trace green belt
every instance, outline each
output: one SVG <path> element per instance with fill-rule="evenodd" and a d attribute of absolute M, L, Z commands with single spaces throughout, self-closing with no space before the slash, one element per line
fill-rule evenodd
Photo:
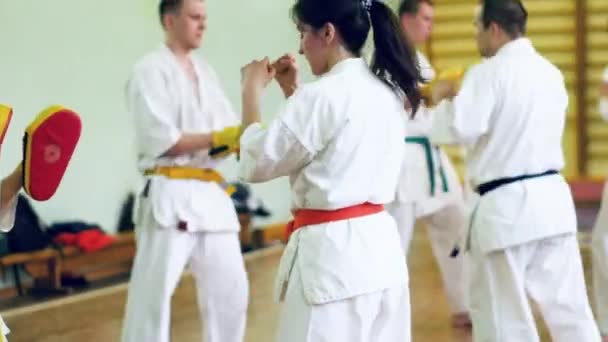
<path fill-rule="evenodd" d="M 405 140 L 406 143 L 415 144 L 419 144 L 424 148 L 427 162 L 427 165 L 431 187 L 430 192 L 432 197 L 435 193 L 436 184 L 435 173 L 435 166 L 434 159 L 432 153 L 432 147 L 430 141 L 427 137 L 421 136 L 415 136 L 411 137 L 406 137 Z M 439 157 L 439 171 L 442 183 L 442 191 L 445 193 L 449 192 L 449 189 L 446 175 L 441 161 L 441 157 Z M 439 147 L 435 147 L 436 151 L 439 152 Z"/>

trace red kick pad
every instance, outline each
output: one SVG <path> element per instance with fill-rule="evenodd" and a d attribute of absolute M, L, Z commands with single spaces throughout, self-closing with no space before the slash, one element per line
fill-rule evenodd
<path fill-rule="evenodd" d="M 79 116 L 71 110 L 60 106 L 53 106 L 42 111 L 34 121 L 27 127 L 24 137 L 23 181 L 25 190 L 32 199 L 40 201 L 46 201 L 54 195 L 63 177 L 80 137 L 82 125 Z"/>

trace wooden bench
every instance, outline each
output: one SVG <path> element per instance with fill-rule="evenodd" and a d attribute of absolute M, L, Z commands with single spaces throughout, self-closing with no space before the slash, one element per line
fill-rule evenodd
<path fill-rule="evenodd" d="M 63 247 L 59 250 L 49 248 L 32 252 L 11 254 L 0 258 L 0 267 L 5 275 L 7 270 L 12 272 L 16 282 L 15 286 L 17 294 L 21 296 L 25 294 L 25 290 L 28 289 L 43 293 L 63 293 L 70 290 L 62 287 L 62 277 L 84 278 L 88 283 L 129 273 L 131 269 L 136 250 L 134 231 L 114 235 L 116 241 L 110 246 L 102 250 L 90 253 L 84 253 L 79 248 L 72 246 Z M 266 226 L 262 229 L 254 231 L 250 238 L 258 248 L 285 242 L 284 235 L 286 222 Z M 23 284 L 19 272 L 19 266 L 23 266 L 34 282 Z M 4 293 L 0 292 L 0 297 L 7 297 L 14 296 L 15 290 Z"/>
<path fill-rule="evenodd" d="M 32 252 L 10 254 L 0 258 L 0 266 L 5 276 L 7 270 L 11 270 L 15 279 L 15 287 L 19 296 L 25 295 L 25 288 L 31 288 L 37 292 L 49 293 L 64 293 L 69 291 L 63 288 L 61 282 L 62 276 L 77 277 L 82 277 L 88 281 L 93 281 L 129 273 L 135 253 L 135 241 L 133 232 L 115 235 L 116 241 L 105 249 L 90 253 L 84 253 L 79 248 L 71 246 L 61 248 L 61 250 L 50 248 Z M 27 272 L 33 279 L 33 284 L 24 284 L 20 278 L 19 266 L 23 266 Z"/>
<path fill-rule="evenodd" d="M 59 256 L 59 252 L 51 248 L 47 248 L 39 251 L 10 254 L 0 258 L 0 266 L 2 267 L 3 275 L 5 275 L 7 269 L 11 269 L 15 280 L 15 285 L 18 295 L 22 296 L 24 293 L 24 285 L 21 280 L 19 266 L 24 266 L 31 275 L 34 280 L 33 287 L 44 289 L 61 289 L 61 283 L 60 278 L 61 260 Z"/>
<path fill-rule="evenodd" d="M 82 276 L 88 281 L 93 281 L 118 275 L 129 272 L 135 255 L 135 238 L 133 232 L 128 232 L 115 235 L 116 240 L 113 244 L 106 248 L 92 253 L 83 253 L 79 248 L 72 246 L 62 248 L 61 265 L 61 270 L 63 275 L 78 276 Z"/>
<path fill-rule="evenodd" d="M 255 242 L 257 247 L 267 247 L 274 244 L 279 243 L 286 243 L 285 235 L 287 222 L 279 222 L 281 223 L 270 224 L 265 226 L 261 229 L 255 230 L 253 233 L 253 239 Z"/>

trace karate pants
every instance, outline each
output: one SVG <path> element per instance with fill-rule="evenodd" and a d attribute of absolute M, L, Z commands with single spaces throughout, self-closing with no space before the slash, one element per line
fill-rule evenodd
<path fill-rule="evenodd" d="M 308 304 L 305 298 L 298 267 L 294 267 L 290 277 L 289 283 L 282 309 L 277 337 L 277 342 L 411 342 L 411 323 L 409 289 L 407 284 L 385 290 L 319 305 Z"/>
<path fill-rule="evenodd" d="M 0 342 L 8 342 L 8 336 L 10 332 L 10 330 L 6 325 L 1 316 L 0 318 Z"/>
<path fill-rule="evenodd" d="M 471 247 L 471 315 L 473 323 L 473 337 L 475 342 L 533 342 L 540 341 L 528 297 L 536 302 L 549 329 L 553 342 L 600 342 L 600 335 L 590 307 L 586 291 L 578 242 L 575 234 L 567 234 L 484 254 L 474 243 Z"/>
<path fill-rule="evenodd" d="M 596 310 L 598 322 L 602 334 L 608 335 L 608 186 L 604 186 L 603 195 L 599 213 L 592 234 L 592 270 L 594 299 L 596 306 Z"/>
<path fill-rule="evenodd" d="M 122 338 L 122 342 L 170 342 L 171 299 L 185 267 L 189 261 L 196 281 L 198 304 L 203 324 L 203 340 L 210 342 L 242 342 L 244 338 L 248 300 L 248 282 L 237 232 L 227 233 L 183 232 L 150 224 L 137 232 L 137 250 L 130 282 Z"/>
<path fill-rule="evenodd" d="M 437 261 L 452 312 L 457 313 L 468 312 L 468 268 L 465 254 L 461 253 L 454 259 L 450 255 L 455 245 L 463 235 L 467 224 L 467 214 L 464 202 L 447 205 L 434 213 L 421 219 L 427 230 L 434 256 Z M 393 216 L 397 223 L 403 249 L 406 256 L 408 255 L 416 220 L 414 203 L 407 203 L 395 202 L 387 206 L 387 211 Z"/>

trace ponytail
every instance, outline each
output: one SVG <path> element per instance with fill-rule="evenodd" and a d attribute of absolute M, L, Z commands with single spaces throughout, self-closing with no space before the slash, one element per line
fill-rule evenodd
<path fill-rule="evenodd" d="M 422 80 L 415 51 L 411 46 L 405 35 L 400 28 L 399 22 L 396 16 L 389 7 L 379 0 L 372 0 L 370 9 L 369 9 L 375 47 L 371 68 L 374 73 L 382 80 L 386 83 L 401 90 L 405 95 L 412 109 L 412 116 L 414 116 L 421 103 L 421 96 L 418 85 Z"/>
<path fill-rule="evenodd" d="M 415 51 L 410 45 L 405 35 L 401 30 L 398 19 L 391 9 L 379 0 L 297 0 L 292 9 L 292 18 L 310 25 L 317 30 L 327 23 L 332 23 L 340 33 L 345 47 L 356 56 L 361 56 L 362 49 L 369 35 L 370 28 L 373 28 L 375 47 L 371 68 L 372 72 L 384 82 L 404 95 L 414 115 L 421 102 L 421 95 L 417 85 L 422 82 Z"/>

